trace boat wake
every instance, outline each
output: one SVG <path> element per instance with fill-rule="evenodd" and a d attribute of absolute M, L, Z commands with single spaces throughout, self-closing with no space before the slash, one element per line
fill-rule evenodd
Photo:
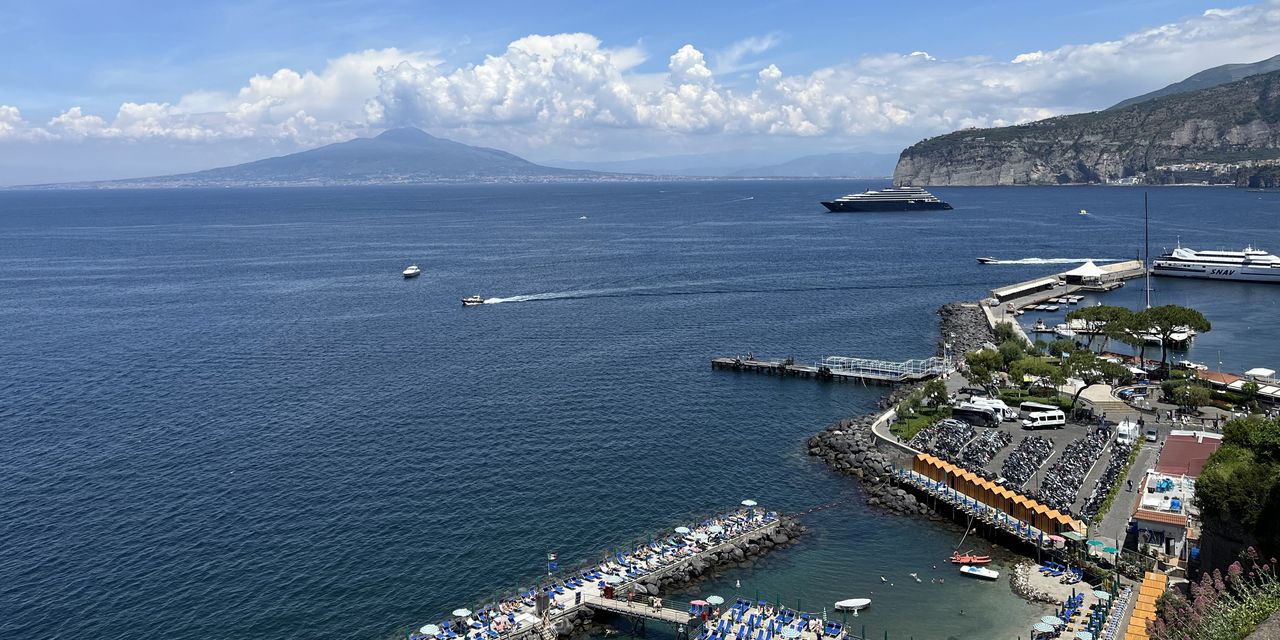
<path fill-rule="evenodd" d="M 1076 258 L 1022 258 L 1024 259 L 1004 260 L 998 260 L 988 264 L 1018 265 L 1027 264 L 1031 265 L 1042 264 L 1082 264 L 1091 261 L 1095 263 L 1118 262 L 1120 259 Z"/>
<path fill-rule="evenodd" d="M 753 287 L 718 286 L 713 282 L 696 282 L 691 283 L 574 290 L 488 298 L 483 301 L 484 305 L 528 302 L 598 298 L 697 296 L 732 294 L 764 294 L 832 291 L 912 289 L 921 287 L 919 283 L 901 284 L 818 285 L 810 286 Z M 976 284 L 971 282 L 938 282 L 926 285 L 930 287 L 951 287 Z"/>

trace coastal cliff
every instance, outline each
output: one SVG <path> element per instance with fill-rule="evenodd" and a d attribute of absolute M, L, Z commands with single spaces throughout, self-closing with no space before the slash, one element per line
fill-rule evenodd
<path fill-rule="evenodd" d="M 1121 108 L 1057 117 L 1010 127 L 964 130 L 924 140 L 902 151 L 893 177 L 896 185 L 944 186 L 1088 184 L 1110 182 L 1163 184 L 1181 182 L 1219 182 L 1252 187 L 1280 186 L 1280 71 L 1255 76 L 1202 90 L 1161 97 Z"/>

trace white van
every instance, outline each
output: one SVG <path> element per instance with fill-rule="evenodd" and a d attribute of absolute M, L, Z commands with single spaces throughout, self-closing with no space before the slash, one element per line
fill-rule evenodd
<path fill-rule="evenodd" d="M 1040 411 L 1030 413 L 1027 418 L 1022 421 L 1022 428 L 1027 429 L 1055 428 L 1063 428 L 1066 422 L 1064 412 L 1060 410 L 1054 410 L 1050 411 Z"/>

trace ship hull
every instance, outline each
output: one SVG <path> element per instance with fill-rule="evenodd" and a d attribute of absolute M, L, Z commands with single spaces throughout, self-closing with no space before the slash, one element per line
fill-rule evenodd
<path fill-rule="evenodd" d="M 1178 264 L 1174 265 L 1162 264 L 1157 262 L 1153 265 L 1152 274 L 1160 276 L 1251 282 L 1263 282 L 1280 284 L 1280 269 L 1269 267 L 1261 268 L 1215 265 Z"/>
<path fill-rule="evenodd" d="M 825 201 L 820 203 L 831 212 L 869 212 L 951 210 L 952 206 L 944 202 L 884 202 Z"/>

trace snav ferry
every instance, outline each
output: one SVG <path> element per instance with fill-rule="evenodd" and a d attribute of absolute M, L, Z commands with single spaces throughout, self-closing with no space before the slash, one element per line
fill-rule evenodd
<path fill-rule="evenodd" d="M 1242 251 L 1197 251 L 1183 247 L 1179 244 L 1175 249 L 1152 262 L 1152 273 L 1156 275 L 1227 280 L 1280 283 L 1280 257 L 1249 246 Z"/>
<path fill-rule="evenodd" d="M 867 212 L 890 211 L 949 210 L 953 207 L 920 187 L 903 186 L 887 188 L 846 195 L 831 201 L 820 202 L 831 212 Z"/>

